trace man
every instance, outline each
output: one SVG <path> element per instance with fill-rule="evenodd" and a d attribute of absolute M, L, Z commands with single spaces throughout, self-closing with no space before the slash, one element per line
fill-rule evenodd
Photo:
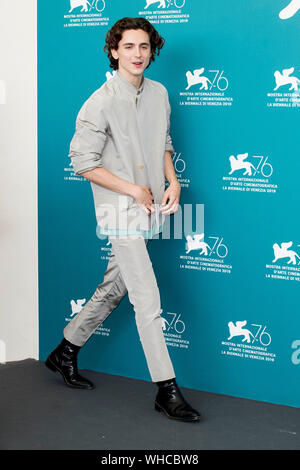
<path fill-rule="evenodd" d="M 169 418 L 187 421 L 199 421 L 200 415 L 184 399 L 176 383 L 174 371 L 165 342 L 162 330 L 160 295 L 146 244 L 154 235 L 161 232 L 166 215 L 174 213 L 178 208 L 180 193 L 180 185 L 176 177 L 171 156 L 174 151 L 169 133 L 170 109 L 167 90 L 158 82 L 145 78 L 143 73 L 158 54 L 165 41 L 145 18 L 122 18 L 107 32 L 105 49 L 110 60 L 110 66 L 116 71 L 115 75 L 91 95 L 81 108 L 76 121 L 76 131 L 70 146 L 70 155 L 75 173 L 88 179 L 92 185 L 99 235 L 107 235 L 112 245 L 111 253 L 103 283 L 99 285 L 91 299 L 65 328 L 63 341 L 47 358 L 46 364 L 51 370 L 60 372 L 69 387 L 92 389 L 94 385 L 77 372 L 77 353 L 95 330 L 119 304 L 127 292 L 134 309 L 137 327 L 152 381 L 158 384 L 158 391 L 155 402 L 155 410 L 164 412 Z M 165 191 L 165 176 L 169 182 L 169 187 Z"/>

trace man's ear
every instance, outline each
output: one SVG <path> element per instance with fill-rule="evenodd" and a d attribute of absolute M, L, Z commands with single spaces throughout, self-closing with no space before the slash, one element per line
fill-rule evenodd
<path fill-rule="evenodd" d="M 118 58 L 118 54 L 117 50 L 113 49 L 111 49 L 111 53 L 113 57 L 113 58 L 117 60 L 119 57 Z"/>

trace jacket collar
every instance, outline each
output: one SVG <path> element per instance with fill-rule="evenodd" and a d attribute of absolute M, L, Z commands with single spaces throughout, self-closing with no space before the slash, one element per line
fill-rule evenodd
<path fill-rule="evenodd" d="M 142 84 L 141 85 L 138 89 L 121 75 L 119 71 L 120 70 L 117 70 L 115 76 L 115 77 L 118 82 L 123 88 L 133 96 L 140 95 L 144 89 L 145 83 L 145 77 L 143 76 Z"/>

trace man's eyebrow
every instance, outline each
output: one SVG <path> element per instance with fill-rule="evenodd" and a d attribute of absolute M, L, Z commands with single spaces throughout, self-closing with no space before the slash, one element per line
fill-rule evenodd
<path fill-rule="evenodd" d="M 134 44 L 136 43 L 128 42 L 123 44 L 124 46 L 127 45 L 136 45 Z M 139 45 L 150 45 L 150 42 L 142 42 L 144 43 L 140 43 Z"/>

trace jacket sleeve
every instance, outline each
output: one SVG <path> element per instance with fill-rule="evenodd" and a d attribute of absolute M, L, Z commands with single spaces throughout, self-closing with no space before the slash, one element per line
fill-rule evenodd
<path fill-rule="evenodd" d="M 171 109 L 169 101 L 167 89 L 166 92 L 166 107 L 167 125 L 166 140 L 165 151 L 169 151 L 172 153 L 176 152 L 175 151 L 173 146 L 172 141 L 170 134 L 170 119 Z"/>
<path fill-rule="evenodd" d="M 89 98 L 84 104 L 80 110 L 76 120 L 76 130 L 70 144 L 70 149 L 69 156 L 71 159 L 75 174 L 78 175 L 86 171 L 91 170 L 97 167 L 103 167 L 102 157 L 102 153 L 107 137 L 107 125 L 103 109 L 100 102 L 94 98 Z"/>

